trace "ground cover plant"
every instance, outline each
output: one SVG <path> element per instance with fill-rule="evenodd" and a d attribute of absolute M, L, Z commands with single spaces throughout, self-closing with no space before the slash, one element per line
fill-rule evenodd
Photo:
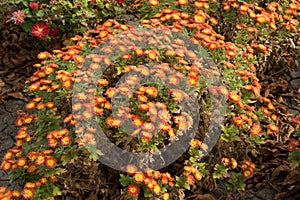
<path fill-rule="evenodd" d="M 52 46 L 58 48 L 57 43 L 61 44 L 64 40 L 66 44 L 70 37 L 76 34 L 80 34 L 90 28 L 92 28 L 103 21 L 110 18 L 120 17 L 125 12 L 123 1 L 101 1 L 97 0 L 93 1 L 88 0 L 80 1 L 64 1 L 59 0 L 47 1 L 39 0 L 35 1 L 19 0 L 12 1 L 0 1 L 1 6 L 0 11 L 3 13 L 1 26 L 6 28 L 21 27 L 25 34 L 32 35 L 39 43 L 39 40 L 52 44 Z"/>
<path fill-rule="evenodd" d="M 129 199 L 150 199 L 154 197 L 161 199 L 181 199 L 199 189 L 207 190 L 222 182 L 228 191 L 238 192 L 246 189 L 246 182 L 251 180 L 257 169 L 257 152 L 267 143 L 279 145 L 288 152 L 288 159 L 291 168 L 299 168 L 299 132 L 300 118 L 284 116 L 273 100 L 264 93 L 258 75 L 263 62 L 269 57 L 276 56 L 276 50 L 289 38 L 296 38 L 298 33 L 300 1 L 259 2 L 230 0 L 226 1 L 156 0 L 118 2 L 129 5 L 127 12 L 135 12 L 139 20 L 139 26 L 133 26 L 110 19 L 101 22 L 96 26 L 72 37 L 66 46 L 49 52 L 40 52 L 38 56 L 41 62 L 34 65 L 37 70 L 29 79 L 25 90 L 34 97 L 26 106 L 26 110 L 16 120 L 16 126 L 20 127 L 14 147 L 7 152 L 0 168 L 8 172 L 12 181 L 17 180 L 24 183 L 24 191 L 10 191 L 3 186 L 0 190 L 1 199 L 23 198 L 28 199 L 43 199 L 62 195 L 68 170 L 79 162 L 94 169 L 94 176 L 99 176 L 97 180 L 91 178 L 97 187 L 96 198 L 104 198 L 108 190 L 105 172 L 112 172 L 118 175 L 119 182 L 117 187 L 123 191 L 123 196 Z M 128 152 L 163 155 L 163 149 L 173 142 L 180 141 L 187 135 L 190 139 L 187 149 L 174 161 L 166 164 L 164 168 L 156 170 L 157 165 L 151 165 L 150 158 L 123 166 L 121 160 L 116 160 L 120 165 L 115 171 L 104 166 L 103 162 L 107 164 L 114 163 L 114 156 L 102 161 L 102 157 L 112 152 L 113 146 L 105 146 L 108 140 L 116 146 Z M 292 127 L 292 131 L 286 132 L 282 127 L 284 120 L 288 120 Z M 94 4 L 98 6 L 100 1 L 83 1 L 89 5 Z M 281 64 L 286 65 L 292 60 L 282 58 Z M 96 128 L 95 123 L 99 125 L 104 134 Z M 171 158 L 169 153 L 163 160 Z"/>

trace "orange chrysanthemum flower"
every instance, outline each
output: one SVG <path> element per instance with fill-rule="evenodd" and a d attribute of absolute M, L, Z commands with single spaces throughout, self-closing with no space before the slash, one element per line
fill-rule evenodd
<path fill-rule="evenodd" d="M 142 104 L 138 106 L 138 109 L 142 111 L 148 111 L 149 109 L 149 105 L 147 104 Z"/>
<path fill-rule="evenodd" d="M 185 180 L 187 184 L 188 183 L 190 185 L 194 185 L 195 179 L 193 175 L 188 175 Z"/>
<path fill-rule="evenodd" d="M 188 77 L 187 80 L 187 84 L 192 87 L 194 87 L 198 85 L 198 77 Z"/>
<path fill-rule="evenodd" d="M 36 106 L 35 102 L 30 102 L 26 104 L 26 110 L 33 110 Z"/>
<path fill-rule="evenodd" d="M 237 103 L 241 102 L 240 96 L 238 95 L 233 93 L 229 93 L 228 95 L 228 99 L 232 102 Z"/>
<path fill-rule="evenodd" d="M 21 193 L 19 191 L 16 190 L 12 191 L 11 195 L 12 193 L 12 197 L 16 198 L 20 198 L 21 197 Z"/>
<path fill-rule="evenodd" d="M 188 0 L 178 0 L 178 5 L 183 6 L 188 5 Z"/>
<path fill-rule="evenodd" d="M 50 55 L 50 53 L 46 52 L 40 52 L 37 57 L 38 59 L 43 60 L 47 59 Z"/>
<path fill-rule="evenodd" d="M 26 158 L 20 158 L 17 162 L 18 167 L 23 168 L 27 163 Z"/>
<path fill-rule="evenodd" d="M 42 153 L 41 155 L 37 156 L 36 162 L 35 162 L 38 166 L 44 164 L 45 160 L 45 157 Z"/>
<path fill-rule="evenodd" d="M 130 60 L 131 56 L 130 54 L 125 54 L 120 57 L 125 60 Z"/>
<path fill-rule="evenodd" d="M 253 171 L 253 168 L 249 167 L 248 167 L 242 171 L 244 172 L 242 173 L 244 177 L 248 179 L 248 178 L 252 177 L 254 169 Z"/>
<path fill-rule="evenodd" d="M 170 85 L 174 85 L 175 86 L 179 84 L 179 77 L 174 75 L 175 76 L 169 76 L 168 78 L 168 82 Z"/>
<path fill-rule="evenodd" d="M 147 87 L 145 91 L 147 95 L 148 95 L 155 98 L 157 96 L 157 92 L 156 88 L 152 87 Z"/>
<path fill-rule="evenodd" d="M 55 107 L 55 106 L 54 102 L 47 102 L 45 105 L 46 107 L 50 109 Z"/>
<path fill-rule="evenodd" d="M 12 164 L 6 161 L 3 161 L 1 165 L 1 169 L 7 172 L 8 171 L 12 168 Z"/>
<path fill-rule="evenodd" d="M 153 190 L 154 194 L 159 195 L 161 191 L 161 186 L 157 184 L 155 186 L 154 184 Z"/>
<path fill-rule="evenodd" d="M 237 56 L 236 52 L 232 50 L 228 50 L 226 53 L 226 54 L 228 57 L 233 58 Z"/>
<path fill-rule="evenodd" d="M 132 175 L 136 173 L 137 171 L 137 167 L 134 165 L 131 164 L 126 166 L 126 172 L 129 174 L 127 175 Z"/>
<path fill-rule="evenodd" d="M 143 122 L 142 129 L 148 132 L 152 132 L 154 129 L 155 131 L 155 127 L 153 123 L 149 122 L 145 122 L 144 124 Z"/>
<path fill-rule="evenodd" d="M 145 177 L 144 173 L 140 172 L 136 172 L 138 173 L 135 173 L 134 178 L 135 182 L 139 184 L 143 182 L 145 178 Z"/>
<path fill-rule="evenodd" d="M 105 91 L 107 92 L 105 93 L 108 98 L 112 98 L 116 96 L 117 95 L 117 91 L 116 88 L 109 88 Z"/>
<path fill-rule="evenodd" d="M 148 98 L 144 95 L 138 95 L 137 98 L 138 102 L 143 103 L 147 102 Z"/>
<path fill-rule="evenodd" d="M 250 130 L 251 135 L 256 136 L 254 137 L 258 137 L 259 136 L 262 129 L 260 125 L 258 124 L 254 124 Z"/>
<path fill-rule="evenodd" d="M 274 133 L 278 133 L 279 132 L 279 128 L 275 125 L 274 124 L 270 124 L 266 127 L 268 128 L 268 132 Z"/>
<path fill-rule="evenodd" d="M 204 23 L 206 19 L 206 18 L 205 14 L 201 13 L 197 14 L 194 16 L 195 21 L 198 23 Z"/>
<path fill-rule="evenodd" d="M 33 92 L 39 89 L 40 85 L 40 83 L 38 82 L 36 83 L 35 83 L 29 86 L 29 91 L 32 92 Z"/>
<path fill-rule="evenodd" d="M 153 60 L 155 60 L 157 58 L 157 54 L 156 51 L 151 51 L 148 53 L 147 54 L 148 59 Z"/>
<path fill-rule="evenodd" d="M 24 189 L 22 195 L 24 199 L 32 199 L 34 196 L 34 190 L 32 189 Z"/>
<path fill-rule="evenodd" d="M 72 87 L 72 80 L 70 79 L 68 79 L 64 81 L 63 82 L 62 84 L 63 88 L 68 89 Z"/>
<path fill-rule="evenodd" d="M 65 136 L 60 139 L 61 140 L 61 144 L 64 146 L 67 146 L 71 144 L 71 138 L 69 136 Z"/>
<path fill-rule="evenodd" d="M 55 158 L 48 156 L 50 157 L 47 157 L 45 161 L 45 165 L 49 168 L 53 168 L 56 167 L 56 159 Z"/>
<path fill-rule="evenodd" d="M 108 80 L 106 79 L 100 79 L 97 81 L 97 85 L 102 86 L 104 87 L 108 85 Z"/>
<path fill-rule="evenodd" d="M 239 126 L 237 127 L 242 127 L 244 123 L 244 119 L 243 121 L 242 117 L 238 116 L 240 117 L 237 117 L 233 118 L 233 121 L 234 125 Z"/>
<path fill-rule="evenodd" d="M 181 102 L 183 99 L 188 97 L 186 93 L 185 93 L 181 90 L 175 89 L 171 89 L 173 90 L 170 90 L 171 95 L 174 101 L 177 102 Z"/>
<path fill-rule="evenodd" d="M 30 164 L 27 169 L 27 173 L 32 174 L 34 174 L 37 169 L 37 166 L 34 164 Z"/>
<path fill-rule="evenodd" d="M 127 191 L 130 196 L 135 197 L 139 196 L 140 190 L 139 186 L 138 186 L 135 184 L 130 184 L 128 187 Z"/>

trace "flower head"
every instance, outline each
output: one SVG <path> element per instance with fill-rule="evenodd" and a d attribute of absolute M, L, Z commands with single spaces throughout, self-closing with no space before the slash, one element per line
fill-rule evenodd
<path fill-rule="evenodd" d="M 128 186 L 128 190 L 127 191 L 129 195 L 133 197 L 137 197 L 138 196 L 140 192 L 140 188 L 135 184 L 131 184 Z"/>
<path fill-rule="evenodd" d="M 129 164 L 131 165 L 126 166 L 126 172 L 130 175 L 131 175 L 137 172 L 137 167 L 135 165 Z"/>
<path fill-rule="evenodd" d="M 32 199 L 34 196 L 34 190 L 32 189 L 24 189 L 22 194 L 24 199 Z"/>
<path fill-rule="evenodd" d="M 138 184 L 143 182 L 145 178 L 145 177 L 144 173 L 140 172 L 136 172 L 138 173 L 135 173 L 134 178 L 135 182 L 138 183 Z"/>
<path fill-rule="evenodd" d="M 46 23 L 40 22 L 42 23 L 38 23 L 33 26 L 32 31 L 32 35 L 40 39 L 44 39 L 47 36 L 49 32 L 49 28 Z"/>
<path fill-rule="evenodd" d="M 29 7 L 33 10 L 39 10 L 39 4 L 35 2 L 30 2 Z"/>
<path fill-rule="evenodd" d="M 24 18 L 22 18 L 26 15 L 21 11 L 19 10 L 12 13 L 12 19 L 15 24 L 22 24 L 24 22 Z"/>
<path fill-rule="evenodd" d="M 49 168 L 54 168 L 56 165 L 56 159 L 52 157 L 47 157 L 45 161 L 45 165 Z"/>

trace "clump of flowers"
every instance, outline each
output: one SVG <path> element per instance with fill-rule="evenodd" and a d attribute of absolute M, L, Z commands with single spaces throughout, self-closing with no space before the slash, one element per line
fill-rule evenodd
<path fill-rule="evenodd" d="M 125 12 L 126 8 L 124 1 L 95 1 L 50 1 L 47 3 L 39 0 L 35 1 L 29 1 L 24 0 L 15 2 L 7 1 L 2 2 L 0 10 L 4 18 L 3 24 L 6 28 L 14 25 L 21 26 L 24 31 L 28 34 L 38 38 L 39 39 L 56 41 L 57 37 L 60 37 L 60 42 L 67 39 L 73 35 L 80 34 L 86 30 L 95 27 L 95 25 L 101 23 L 106 19 L 115 17 Z M 36 33 L 36 27 L 42 24 L 49 27 L 50 32 Z M 56 32 L 54 36 L 51 34 L 51 30 Z"/>
<path fill-rule="evenodd" d="M 170 143 L 187 134 L 197 123 L 193 118 L 196 112 L 191 106 L 187 109 L 181 106 L 195 95 L 197 100 L 203 103 L 200 115 L 203 124 L 200 131 L 189 144 L 182 170 L 165 172 L 130 164 L 120 173 L 120 182 L 128 196 L 135 200 L 141 195 L 166 199 L 178 199 L 184 190 L 195 190 L 207 176 L 222 180 L 227 179 L 227 189 L 244 189 L 244 181 L 251 178 L 255 172 L 255 165 L 252 161 L 243 159 L 248 154 L 242 151 L 243 146 L 255 148 L 267 139 L 275 138 L 282 134 L 279 128 L 277 108 L 270 99 L 261 94 L 261 86 L 256 74 L 257 57 L 270 55 L 269 49 L 256 38 L 269 32 L 297 31 L 298 20 L 294 19 L 298 12 L 299 5 L 295 1 L 283 7 L 277 3 L 271 3 L 265 8 L 243 2 L 233 1 L 225 1 L 221 4 L 216 1 L 159 1 L 152 0 L 141 2 L 143 6 L 135 5 L 143 15 L 143 8 L 151 8 L 149 13 L 154 13 L 147 19 L 140 20 L 143 26 L 141 30 L 119 23 L 115 20 L 108 20 L 80 36 L 71 37 L 69 45 L 53 52 L 41 52 L 37 57 L 42 61 L 33 66 L 38 69 L 29 80 L 27 90 L 36 97 L 25 106 L 28 112 L 18 117 L 15 124 L 20 127 L 15 145 L 5 156 L 0 168 L 9 171 L 12 179 L 20 178 L 26 182 L 22 195 L 25 198 L 43 198 L 60 194 L 54 184 L 61 168 L 76 155 L 87 155 L 92 159 L 97 159 L 100 147 L 102 154 L 108 154 L 110 149 L 98 145 L 102 138 L 93 123 L 99 124 L 105 135 L 118 147 L 135 153 L 148 152 L 158 153 Z M 226 122 L 220 129 L 222 133 L 217 147 L 220 154 L 206 164 L 202 159 L 214 148 L 204 139 L 210 115 L 204 113 L 214 113 L 213 105 L 221 105 L 225 100 L 228 106 L 221 106 L 219 112 L 227 117 Z M 236 36 L 229 38 L 216 31 L 222 20 L 231 22 L 230 14 L 237 12 L 240 13 L 236 26 Z M 50 31 L 46 24 L 39 24 L 31 32 L 40 38 L 45 38 L 47 34 L 57 35 L 56 31 Z M 223 13 L 230 13 L 222 19 L 218 19 L 212 15 L 218 5 Z M 290 141 L 288 149 L 299 153 L 299 143 Z M 205 54 L 201 45 L 208 51 L 216 65 L 198 53 Z M 12 195 L 12 192 L 2 188 L 0 195 Z M 42 5 L 31 4 L 31 10 L 40 10 Z M 221 84 L 214 84 L 214 77 L 222 77 Z M 241 154 L 237 159 L 232 151 Z M 93 5 L 99 1 L 89 1 Z M 181 34 L 187 37 L 174 37 Z M 226 149 L 229 145 L 231 150 Z"/>

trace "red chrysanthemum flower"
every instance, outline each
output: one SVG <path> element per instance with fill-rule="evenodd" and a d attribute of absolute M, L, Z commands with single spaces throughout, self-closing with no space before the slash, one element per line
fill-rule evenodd
<path fill-rule="evenodd" d="M 49 32 L 49 28 L 46 23 L 45 23 L 41 22 L 43 23 L 38 23 L 33 26 L 32 31 L 32 35 L 40 39 L 44 39 L 48 34 Z"/>
<path fill-rule="evenodd" d="M 34 2 L 30 2 L 29 7 L 33 10 L 39 10 L 40 7 L 38 3 Z"/>
<path fill-rule="evenodd" d="M 11 14 L 11 12 L 6 12 L 4 16 L 3 24 L 6 28 L 7 27 L 9 22 L 9 18 Z"/>
<path fill-rule="evenodd" d="M 58 37 L 60 32 L 58 28 L 53 28 L 49 30 L 49 37 L 50 35 L 53 39 L 54 38 Z"/>
<path fill-rule="evenodd" d="M 117 2 L 120 6 L 121 5 L 124 3 L 124 0 L 117 0 Z"/>
<path fill-rule="evenodd" d="M 135 197 L 137 197 L 138 196 L 140 192 L 140 188 L 135 184 L 131 184 L 128 186 L 128 190 L 127 190 L 129 195 Z"/>

